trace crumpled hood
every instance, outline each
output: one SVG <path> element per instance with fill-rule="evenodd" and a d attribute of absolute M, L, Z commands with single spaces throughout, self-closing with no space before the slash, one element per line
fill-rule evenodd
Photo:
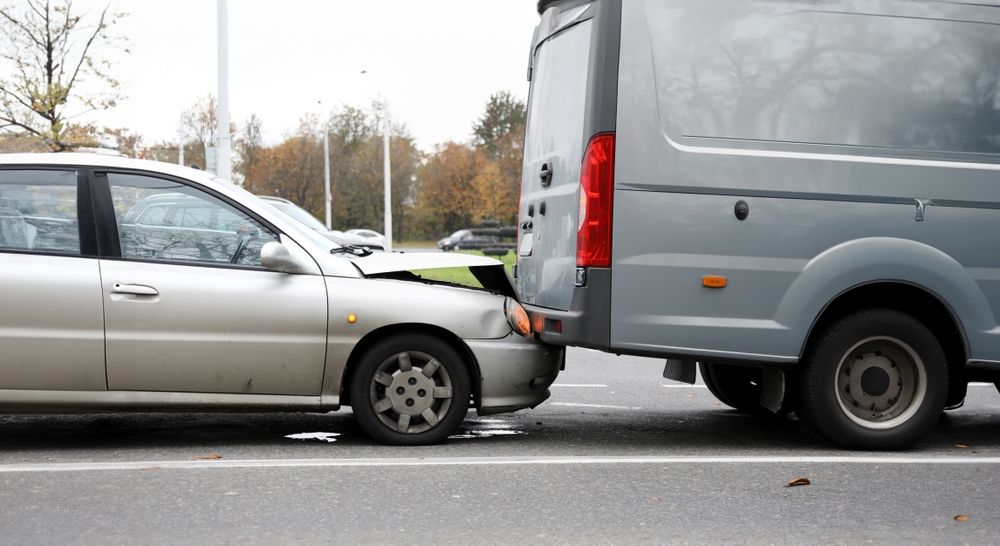
<path fill-rule="evenodd" d="M 425 281 L 411 271 L 431 269 L 466 267 L 486 290 L 520 301 L 515 287 L 503 263 L 497 259 L 466 254 L 449 254 L 434 252 L 385 253 L 378 252 L 364 257 L 355 257 L 350 260 L 367 278 L 392 278 L 398 280 Z"/>
<path fill-rule="evenodd" d="M 368 256 L 351 258 L 354 265 L 366 276 L 392 272 L 459 267 L 502 266 L 502 262 L 493 258 L 457 253 L 425 252 L 376 252 Z"/>

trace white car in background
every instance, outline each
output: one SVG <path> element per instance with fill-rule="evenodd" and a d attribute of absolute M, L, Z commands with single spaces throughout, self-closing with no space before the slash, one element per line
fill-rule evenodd
<path fill-rule="evenodd" d="M 375 240 L 371 238 L 347 233 L 337 230 L 327 229 L 323 223 L 303 208 L 286 199 L 278 197 L 258 195 L 258 197 L 282 212 L 340 245 L 352 245 L 367 248 L 373 250 L 385 250 L 381 240 Z"/>
<path fill-rule="evenodd" d="M 481 415 L 533 407 L 545 400 L 563 362 L 564 350 L 535 340 L 528 319 L 500 261 L 468 255 L 376 253 L 336 245 L 247 192 L 207 173 L 170 164 L 86 154 L 0 154 L 0 393 L 0 413 L 190 410 L 241 411 L 332 411 L 349 404 L 363 430 L 379 442 L 406 445 L 440 442 L 457 430 L 471 406 Z M 414 275 L 413 270 L 467 266 L 485 289 L 438 285 Z"/>
<path fill-rule="evenodd" d="M 385 237 L 381 233 L 368 229 L 350 229 L 344 232 L 346 234 L 363 238 L 384 247 L 384 241 Z"/>

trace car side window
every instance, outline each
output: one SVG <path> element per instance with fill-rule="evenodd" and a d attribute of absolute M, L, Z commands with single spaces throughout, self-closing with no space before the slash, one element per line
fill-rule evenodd
<path fill-rule="evenodd" d="M 260 251 L 265 243 L 279 240 L 275 234 L 255 220 L 232 206 L 207 193 L 174 181 L 138 175 L 110 173 L 108 177 L 115 211 L 122 256 L 126 258 L 149 260 L 205 262 L 249 266 L 260 266 Z"/>
<path fill-rule="evenodd" d="M 0 170 L 0 251 L 6 250 L 77 255 L 81 254 L 77 204 L 77 172 L 71 171 L 20 170 Z"/>

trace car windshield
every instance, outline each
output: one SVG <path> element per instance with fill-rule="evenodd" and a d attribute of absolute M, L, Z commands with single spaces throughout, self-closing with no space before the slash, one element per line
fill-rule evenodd
<path fill-rule="evenodd" d="M 305 210 L 291 203 L 280 201 L 268 200 L 264 199 L 270 204 L 284 213 L 289 216 L 310 228 L 319 231 L 328 231 L 325 225 Z"/>

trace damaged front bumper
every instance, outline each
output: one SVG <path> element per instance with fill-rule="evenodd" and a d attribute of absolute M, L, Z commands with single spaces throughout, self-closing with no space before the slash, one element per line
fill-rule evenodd
<path fill-rule="evenodd" d="M 480 369 L 481 388 L 477 409 L 478 414 L 483 415 L 515 411 L 536 406 L 551 396 L 548 388 L 555 380 L 565 361 L 565 351 L 563 347 L 551 345 L 532 339 L 512 334 L 502 339 L 488 340 L 465 340 L 476 360 Z"/>

